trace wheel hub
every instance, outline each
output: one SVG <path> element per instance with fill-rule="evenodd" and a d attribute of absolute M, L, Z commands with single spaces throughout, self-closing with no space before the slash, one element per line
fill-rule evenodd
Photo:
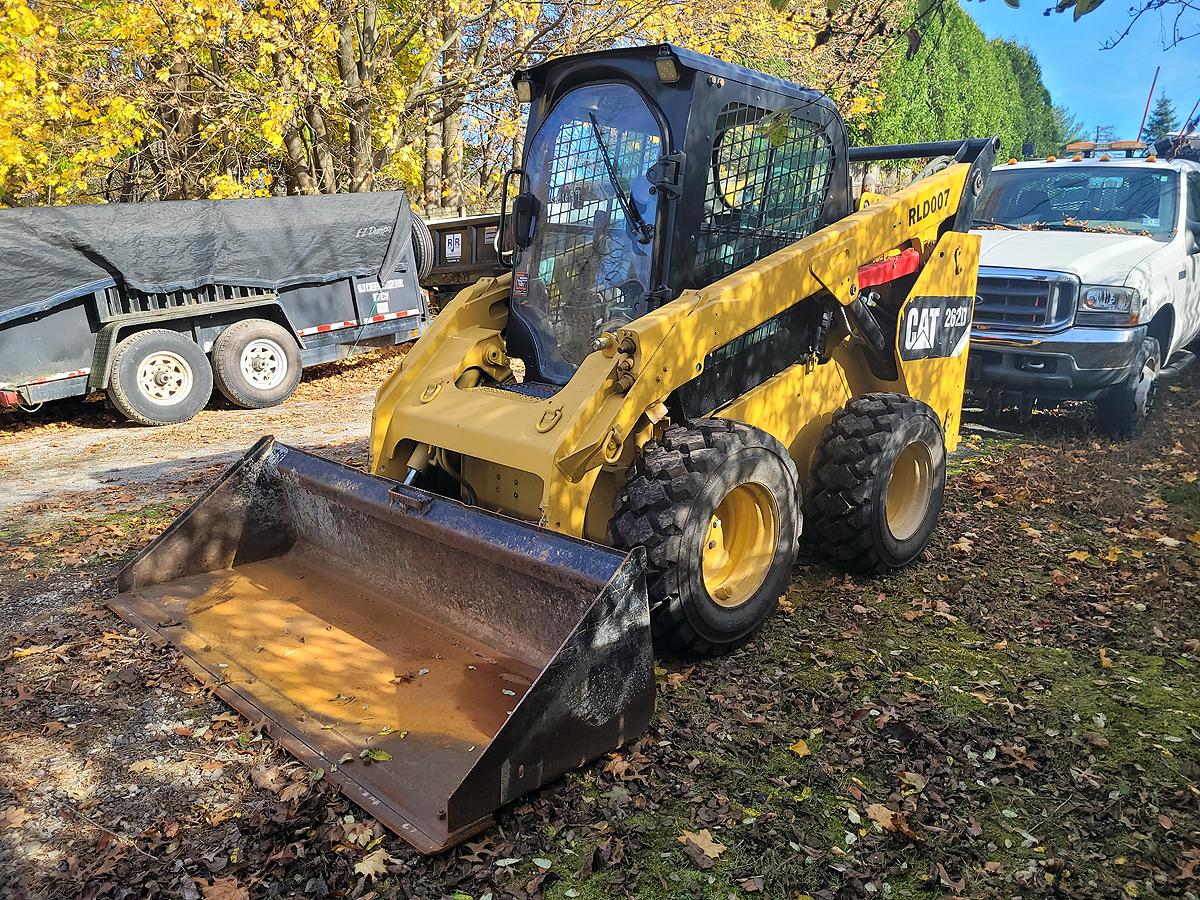
<path fill-rule="evenodd" d="M 778 537 L 778 516 L 772 496 L 762 485 L 747 483 L 735 487 L 721 502 L 711 518 L 704 540 L 702 566 L 705 589 L 717 604 L 727 607 L 736 607 L 748 601 L 763 584 L 774 558 Z"/>
<path fill-rule="evenodd" d="M 173 405 L 180 402 L 191 393 L 193 382 L 193 372 L 187 361 L 172 351 L 157 351 L 144 358 L 138 366 L 136 382 L 140 393 L 153 403 L 164 406 Z"/>
<path fill-rule="evenodd" d="M 893 467 L 888 484 L 886 496 L 886 517 L 888 529 L 896 541 L 908 540 L 918 531 L 926 517 L 933 493 L 933 465 L 932 456 L 927 445 L 921 441 L 915 441 L 904 448 Z"/>
<path fill-rule="evenodd" d="M 286 354 L 281 346 L 273 340 L 265 339 L 257 339 L 248 343 L 242 352 L 239 361 L 239 367 L 242 375 L 251 386 L 260 390 L 272 390 L 284 382 L 288 373 L 288 363 Z"/>

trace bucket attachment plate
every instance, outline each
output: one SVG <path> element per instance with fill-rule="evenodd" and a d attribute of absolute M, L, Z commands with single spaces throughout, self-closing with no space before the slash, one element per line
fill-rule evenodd
<path fill-rule="evenodd" d="M 638 736 L 647 726 L 654 702 L 650 625 L 641 550 L 628 555 L 359 472 L 264 438 L 118 575 L 120 592 L 110 603 L 121 617 L 182 651 L 187 662 L 222 698 L 263 728 L 309 766 L 322 768 L 353 800 L 424 853 L 447 848 L 488 825 L 494 809 Z"/>

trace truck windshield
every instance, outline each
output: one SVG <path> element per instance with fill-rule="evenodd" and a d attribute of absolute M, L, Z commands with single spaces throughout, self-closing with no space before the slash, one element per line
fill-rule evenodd
<path fill-rule="evenodd" d="M 1174 170 L 1164 168 L 1157 170 L 1151 167 L 1074 165 L 1070 167 L 1022 168 L 994 171 L 988 179 L 977 205 L 975 223 L 981 227 L 993 226 L 1029 229 L 1074 230 L 1145 235 L 1161 241 L 1169 240 L 1174 233 L 1177 215 L 1178 177 Z"/>
<path fill-rule="evenodd" d="M 619 327 L 644 313 L 652 276 L 653 238 L 658 199 L 651 193 L 646 171 L 663 154 L 663 139 L 658 125 L 642 97 L 630 86 L 614 83 L 582 86 L 563 97 L 542 124 L 531 144 L 525 168 L 529 175 L 528 190 L 540 200 L 539 218 L 531 245 L 518 255 L 515 263 L 512 302 L 533 333 L 541 372 L 554 382 L 565 383 L 601 332 Z"/>

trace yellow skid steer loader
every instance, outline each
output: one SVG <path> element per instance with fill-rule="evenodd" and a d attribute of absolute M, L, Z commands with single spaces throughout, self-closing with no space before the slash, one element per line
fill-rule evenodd
<path fill-rule="evenodd" d="M 442 850 L 486 826 L 497 807 L 636 737 L 647 726 L 654 700 L 652 637 L 679 652 L 713 656 L 740 644 L 765 620 L 784 591 L 802 534 L 837 564 L 869 573 L 904 565 L 923 551 L 939 516 L 947 453 L 957 442 L 979 246 L 966 229 L 998 145 L 995 139 L 850 149 L 839 112 L 821 93 L 668 45 L 562 57 L 516 74 L 515 90 L 530 109 L 522 166 L 507 173 L 499 229 L 509 273 L 480 281 L 453 299 L 377 394 L 369 475 L 264 439 L 120 573 L 115 610 L 176 647 L 222 696 L 422 851 Z M 852 207 L 851 162 L 948 156 L 905 190 Z"/>

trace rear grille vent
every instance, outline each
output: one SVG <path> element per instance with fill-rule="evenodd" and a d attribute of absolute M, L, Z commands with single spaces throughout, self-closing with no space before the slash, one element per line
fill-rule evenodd
<path fill-rule="evenodd" d="M 1038 272 L 981 267 L 974 313 L 975 324 L 994 325 L 1017 330 L 1050 330 L 1066 325 L 1073 317 L 1079 281 L 1066 273 Z"/>

